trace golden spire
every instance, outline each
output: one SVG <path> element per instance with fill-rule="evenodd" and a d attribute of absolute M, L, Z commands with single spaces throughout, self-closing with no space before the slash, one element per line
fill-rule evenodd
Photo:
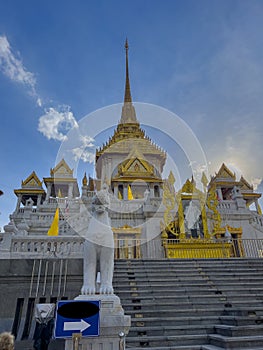
<path fill-rule="evenodd" d="M 129 76 L 128 59 L 128 49 L 129 49 L 127 37 L 125 42 L 126 60 L 126 76 L 125 91 L 124 102 L 132 102 L 132 100 L 130 88 Z"/>
<path fill-rule="evenodd" d="M 131 95 L 129 78 L 128 57 L 128 51 L 129 47 L 128 45 L 128 41 L 127 38 L 125 42 L 126 60 L 126 79 L 125 86 L 124 103 L 122 109 L 122 113 L 121 117 L 120 124 L 127 124 L 129 123 L 138 124 L 134 107 L 132 104 L 132 99 Z"/>
<path fill-rule="evenodd" d="M 83 186 L 87 186 L 87 178 L 86 173 L 85 171 L 84 176 L 82 180 L 82 184 Z"/>

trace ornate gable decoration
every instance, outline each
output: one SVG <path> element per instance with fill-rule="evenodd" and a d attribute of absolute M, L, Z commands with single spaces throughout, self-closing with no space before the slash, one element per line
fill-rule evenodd
<path fill-rule="evenodd" d="M 235 181 L 236 179 L 236 177 L 234 173 L 223 163 L 221 167 L 215 177 L 218 178 L 230 179 Z"/>
<path fill-rule="evenodd" d="M 147 176 L 154 176 L 154 168 L 146 161 L 137 157 L 135 158 L 129 159 L 127 162 L 127 160 L 121 164 L 120 165 L 118 171 L 118 175 L 121 176 L 135 176 L 136 178 Z"/>
<path fill-rule="evenodd" d="M 62 159 L 54 168 L 50 170 L 50 174 L 52 177 L 63 178 L 72 178 L 73 176 L 73 169 L 70 169 L 70 168 L 64 159 Z"/>
<path fill-rule="evenodd" d="M 241 190 L 246 190 L 253 191 L 253 186 L 248 183 L 247 180 L 245 180 L 243 176 L 241 176 L 240 181 L 241 186 Z"/>
<path fill-rule="evenodd" d="M 205 197 L 205 193 L 204 193 L 197 188 L 195 182 L 193 178 L 191 180 L 189 179 L 188 178 L 182 187 L 181 190 L 179 190 L 176 197 L 178 198 L 176 199 L 189 198 L 187 199 L 194 198 L 198 198 L 202 201 Z"/>
<path fill-rule="evenodd" d="M 29 188 L 38 189 L 42 189 L 42 184 L 35 172 L 34 171 L 23 181 L 22 182 L 22 188 Z"/>
<path fill-rule="evenodd" d="M 195 190 L 196 189 L 193 182 L 188 179 L 187 179 L 181 190 L 182 193 L 192 194 Z"/>

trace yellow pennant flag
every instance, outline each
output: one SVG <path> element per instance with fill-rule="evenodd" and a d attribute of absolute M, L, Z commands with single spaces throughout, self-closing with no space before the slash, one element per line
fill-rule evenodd
<path fill-rule="evenodd" d="M 128 185 L 128 200 L 133 200 L 134 199 L 133 196 L 132 192 L 131 187 L 132 186 Z"/>
<path fill-rule="evenodd" d="M 59 209 L 57 208 L 55 213 L 53 221 L 48 231 L 47 235 L 50 236 L 58 236 L 59 230 Z"/>
<path fill-rule="evenodd" d="M 118 199 L 121 200 L 123 199 L 122 195 L 120 191 L 118 191 Z"/>

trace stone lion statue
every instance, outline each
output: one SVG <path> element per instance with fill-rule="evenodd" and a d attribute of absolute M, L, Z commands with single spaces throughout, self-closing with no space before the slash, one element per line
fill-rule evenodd
<path fill-rule="evenodd" d="M 83 264 L 84 282 L 81 290 L 81 294 L 88 295 L 98 292 L 101 294 L 113 294 L 112 282 L 114 266 L 114 244 L 113 233 L 111 229 L 107 208 L 109 204 L 109 193 L 106 185 L 103 185 L 103 189 L 95 195 L 92 200 L 92 215 L 85 235 Z M 100 272 L 100 286 L 99 290 L 96 290 L 96 281 L 98 272 Z"/>

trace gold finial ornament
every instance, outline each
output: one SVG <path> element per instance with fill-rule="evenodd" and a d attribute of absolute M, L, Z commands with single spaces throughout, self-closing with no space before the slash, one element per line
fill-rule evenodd
<path fill-rule="evenodd" d="M 125 91 L 124 102 L 130 102 L 131 104 L 132 100 L 130 86 L 129 75 L 128 58 L 128 51 L 129 47 L 128 45 L 128 41 L 127 37 L 125 42 L 126 58 L 126 74 Z"/>
<path fill-rule="evenodd" d="M 87 186 L 87 179 L 86 172 L 85 172 L 82 182 L 83 187 L 84 186 Z"/>

